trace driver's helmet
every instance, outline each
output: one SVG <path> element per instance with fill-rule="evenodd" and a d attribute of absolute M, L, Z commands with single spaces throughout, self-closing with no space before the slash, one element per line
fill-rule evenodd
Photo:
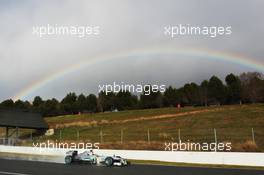
<path fill-rule="evenodd" d="M 89 152 L 88 151 L 85 151 L 84 150 L 83 155 L 88 156 L 89 156 Z"/>

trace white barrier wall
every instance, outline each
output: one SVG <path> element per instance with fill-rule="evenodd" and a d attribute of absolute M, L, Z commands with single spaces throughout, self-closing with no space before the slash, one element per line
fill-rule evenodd
<path fill-rule="evenodd" d="M 146 151 L 124 150 L 94 150 L 94 153 L 98 154 L 109 155 L 118 155 L 128 159 L 143 160 L 165 161 L 168 162 L 190 163 L 209 164 L 230 165 L 253 166 L 264 166 L 264 153 L 247 153 L 225 152 L 180 152 L 158 151 Z M 64 156 L 67 150 L 65 149 L 36 148 L 30 147 L 22 147 L 4 146 L 0 146 L 0 152 L 12 153 L 29 154 L 53 155 L 60 156 Z M 83 150 L 77 150 L 81 152 L 85 150 Z"/>

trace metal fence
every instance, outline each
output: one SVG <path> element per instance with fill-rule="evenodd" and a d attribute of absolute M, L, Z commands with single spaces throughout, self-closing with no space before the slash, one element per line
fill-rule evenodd
<path fill-rule="evenodd" d="M 9 138 L 0 138 L 0 145 L 7 145 L 12 146 L 16 145 L 19 141 L 19 139 Z"/>
<path fill-rule="evenodd" d="M 30 142 L 35 141 L 44 141 L 48 140 L 59 141 L 90 142 L 90 143 L 111 144 L 119 144 L 119 145 L 136 142 L 144 142 L 144 144 L 152 144 L 155 142 L 163 143 L 166 142 L 190 142 L 201 143 L 205 142 L 210 143 L 230 142 L 233 144 L 242 144 L 246 142 L 249 142 L 257 146 L 259 150 L 264 151 L 264 128 L 260 127 L 248 128 L 211 128 L 207 129 L 199 128 L 168 128 L 167 126 L 165 130 L 153 128 L 120 128 L 97 128 L 84 128 L 78 127 L 74 129 L 72 128 L 59 129 L 55 130 L 54 135 L 50 136 L 37 136 L 35 137 L 31 134 L 26 137 L 21 137 L 17 140 L 14 138 L 5 139 L 7 138 L 0 138 L 0 144 L 9 145 L 13 145 L 21 143 L 26 141 Z"/>
<path fill-rule="evenodd" d="M 145 141 L 149 142 L 154 141 L 167 141 L 165 140 L 176 141 L 182 140 L 186 141 L 190 140 L 195 141 L 223 141 L 234 140 L 239 141 L 247 141 L 249 140 L 255 143 L 259 140 L 264 139 L 264 133 L 258 131 L 258 129 L 250 128 L 246 130 L 243 128 L 229 128 L 197 129 L 182 129 L 178 128 L 177 130 L 161 130 L 147 129 L 143 131 L 137 132 L 133 132 L 130 130 L 122 129 L 113 131 L 105 130 L 102 127 L 101 129 L 91 132 L 82 129 L 78 129 L 72 130 L 69 134 L 69 132 L 63 129 L 56 130 L 55 135 L 49 138 L 55 138 L 59 140 L 66 140 L 64 139 L 73 140 L 77 140 L 86 139 L 94 141 L 103 142 L 114 142 L 118 141 L 123 144 L 126 141 Z"/>

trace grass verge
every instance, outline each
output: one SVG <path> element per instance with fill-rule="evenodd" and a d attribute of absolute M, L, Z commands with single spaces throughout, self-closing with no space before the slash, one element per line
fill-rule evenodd
<path fill-rule="evenodd" d="M 232 169 L 238 169 L 255 170 L 264 170 L 264 167 L 247 166 L 229 165 L 223 165 L 207 164 L 203 164 L 189 163 L 185 163 L 169 162 L 157 161 L 139 160 L 128 160 L 133 164 L 151 165 L 172 166 L 183 167 L 192 167 L 209 168 L 215 168 Z"/>

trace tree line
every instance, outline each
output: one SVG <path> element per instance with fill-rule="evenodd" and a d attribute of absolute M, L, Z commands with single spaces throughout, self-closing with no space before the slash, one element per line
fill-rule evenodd
<path fill-rule="evenodd" d="M 0 105 L 0 109 L 32 111 L 41 113 L 45 116 L 53 116 L 69 114 L 87 113 L 91 113 L 108 111 L 121 110 L 140 109 L 181 106 L 199 106 L 222 105 L 250 103 L 264 103 L 264 75 L 257 72 L 249 72 L 247 73 L 243 73 L 238 76 L 231 73 L 225 77 L 225 81 L 224 82 L 216 76 L 212 76 L 209 80 L 204 80 L 199 84 L 193 83 L 195 82 L 185 84 L 183 87 L 177 88 L 171 86 L 167 87 L 165 93 L 149 91 L 151 92 L 148 96 L 143 93 L 138 96 L 128 92 L 108 93 L 100 92 L 97 96 L 93 94 L 86 96 L 83 94 L 77 95 L 73 92 L 68 94 L 60 101 L 54 98 L 45 100 L 38 96 L 34 98 L 33 102 L 18 100 L 14 102 L 12 99 L 5 100 Z"/>

